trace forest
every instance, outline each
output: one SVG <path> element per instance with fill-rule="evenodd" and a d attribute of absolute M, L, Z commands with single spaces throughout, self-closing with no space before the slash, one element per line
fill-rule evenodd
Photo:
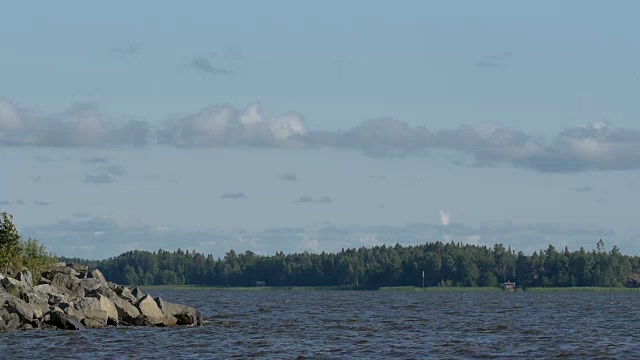
<path fill-rule="evenodd" d="M 343 286 L 367 289 L 394 286 L 422 286 L 424 272 L 424 286 L 496 287 L 507 281 L 516 282 L 518 287 L 612 287 L 635 286 L 640 270 L 640 257 L 623 255 L 616 246 L 607 252 L 603 240 L 598 240 L 595 250 L 587 251 L 581 247 L 578 251 L 558 250 L 552 245 L 528 255 L 497 244 L 492 247 L 455 243 L 434 242 L 412 246 L 378 246 L 370 248 L 346 249 L 336 253 L 301 253 L 285 254 L 281 252 L 268 256 L 258 255 L 250 251 L 240 253 L 230 250 L 222 258 L 183 250 L 170 251 L 160 250 L 155 252 L 135 250 L 104 260 L 96 261 L 74 258 L 60 258 L 61 261 L 81 263 L 100 269 L 113 282 L 134 285 L 172 285 L 185 284 L 227 287 L 240 287 L 255 286 L 257 281 L 265 282 L 267 286 Z"/>

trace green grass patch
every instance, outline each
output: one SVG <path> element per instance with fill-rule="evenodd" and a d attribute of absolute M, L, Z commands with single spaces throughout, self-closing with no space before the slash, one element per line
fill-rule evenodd
<path fill-rule="evenodd" d="M 636 292 L 640 291 L 640 289 L 636 288 L 616 287 L 531 287 L 524 290 L 527 292 L 545 293 L 562 292 Z"/>
<path fill-rule="evenodd" d="M 398 287 L 383 287 L 379 288 L 379 291 L 404 292 L 498 292 L 502 290 L 497 287 L 432 287 L 425 287 L 425 288 L 409 286 L 400 286 Z"/>

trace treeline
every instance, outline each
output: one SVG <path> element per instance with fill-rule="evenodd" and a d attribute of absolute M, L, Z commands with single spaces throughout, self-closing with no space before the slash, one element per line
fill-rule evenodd
<path fill-rule="evenodd" d="M 69 262 L 78 262 L 100 269 L 106 277 L 117 283 L 137 285 L 191 284 L 217 286 L 255 286 L 257 281 L 265 281 L 267 286 L 354 286 L 373 289 L 386 286 L 421 286 L 423 270 L 425 286 L 476 286 L 495 287 L 506 281 L 515 281 L 519 287 L 563 287 L 580 286 L 621 287 L 634 274 L 640 273 L 640 260 L 638 256 L 628 256 L 621 254 L 617 246 L 607 252 L 601 239 L 593 251 L 580 250 L 571 252 L 566 248 L 560 251 L 550 245 L 544 250 L 528 255 L 497 244 L 492 247 L 437 242 L 414 246 L 377 246 L 372 248 L 344 249 L 337 253 L 324 253 L 319 254 L 303 253 L 285 254 L 280 252 L 270 256 L 261 256 L 248 251 L 240 254 L 230 250 L 223 258 L 187 251 L 131 251 L 115 257 L 100 261 L 89 261 L 81 259 L 60 259 Z"/>

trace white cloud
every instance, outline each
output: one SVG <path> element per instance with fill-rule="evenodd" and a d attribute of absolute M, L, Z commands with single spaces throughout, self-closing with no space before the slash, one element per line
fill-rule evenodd
<path fill-rule="evenodd" d="M 159 143 L 181 147 L 211 147 L 234 146 L 279 146 L 283 147 L 301 145 L 298 141 L 292 140 L 294 136 L 305 135 L 306 131 L 301 115 L 291 113 L 276 117 L 268 118 L 263 114 L 259 103 L 254 103 L 242 111 L 238 111 L 230 106 L 226 105 L 219 106 L 213 105 L 204 108 L 197 113 L 176 117 L 167 123 L 159 132 Z"/>
<path fill-rule="evenodd" d="M 377 238 L 376 235 L 368 234 L 360 236 L 359 243 L 364 246 L 369 247 L 382 246 L 384 243 Z"/>
<path fill-rule="evenodd" d="M 440 224 L 444 226 L 448 226 L 450 224 L 450 220 L 451 216 L 450 213 L 440 210 L 439 213 L 439 218 Z"/>
<path fill-rule="evenodd" d="M 104 116 L 95 105 L 78 103 L 71 106 L 61 113 L 50 115 L 42 115 L 21 107 L 13 102 L 6 98 L 0 98 L 0 145 L 31 146 L 76 147 L 130 145 L 145 145 L 148 141 L 149 128 L 145 122 L 135 121 L 117 122 Z"/>
<path fill-rule="evenodd" d="M 306 129 L 302 115 L 293 112 L 271 117 L 264 115 L 260 103 L 253 103 L 242 111 L 228 105 L 210 105 L 196 112 L 173 117 L 156 132 L 158 144 L 187 148 L 222 147 L 251 147 L 308 148 L 323 147 L 356 150 L 375 156 L 397 156 L 422 155 L 430 153 L 455 153 L 469 158 L 474 166 L 487 166 L 505 164 L 547 172 L 573 172 L 593 170 L 602 171 L 640 169 L 640 130 L 614 128 L 606 122 L 599 121 L 566 128 L 548 141 L 519 130 L 490 123 L 431 131 L 423 126 L 414 126 L 393 118 L 369 119 L 350 129 L 331 131 L 317 131 Z M 115 121 L 102 114 L 94 104 L 75 104 L 60 113 L 48 115 L 36 113 L 5 98 L 0 98 L 0 145 L 18 146 L 97 147 L 128 145 L 147 145 L 152 139 L 149 124 L 142 121 Z"/>
<path fill-rule="evenodd" d="M 487 223 L 474 227 L 456 223 L 443 226 L 438 223 L 418 223 L 401 226 L 379 226 L 365 227 L 356 225 L 346 226 L 321 225 L 303 228 L 271 228 L 267 229 L 222 231 L 214 230 L 191 231 L 180 229 L 151 226 L 132 220 L 98 217 L 90 220 L 74 218 L 66 219 L 51 225 L 34 226 L 20 229 L 23 236 L 36 238 L 57 254 L 65 256 L 86 256 L 101 258 L 118 255 L 123 251 L 134 249 L 155 251 L 160 248 L 168 250 L 191 249 L 220 256 L 232 249 L 238 252 L 250 250 L 258 254 L 273 254 L 280 251 L 287 253 L 298 251 L 321 252 L 335 252 L 345 248 L 355 248 L 385 245 L 392 246 L 398 243 L 402 245 L 414 245 L 438 241 L 491 246 L 496 243 L 501 243 L 515 250 L 530 253 L 540 250 L 548 245 L 561 246 L 567 244 L 572 249 L 578 249 L 581 245 L 590 250 L 601 237 L 610 245 L 617 245 L 626 253 L 636 253 L 640 250 L 637 233 L 619 235 L 609 229 L 593 225 L 558 224 L 532 224 L 511 222 Z M 92 254 L 87 253 L 87 246 L 94 246 Z"/>
<path fill-rule="evenodd" d="M 299 251 L 306 251 L 314 253 L 318 252 L 320 248 L 320 243 L 317 239 L 313 238 L 311 238 L 305 235 L 302 240 L 299 241 L 298 246 Z"/>

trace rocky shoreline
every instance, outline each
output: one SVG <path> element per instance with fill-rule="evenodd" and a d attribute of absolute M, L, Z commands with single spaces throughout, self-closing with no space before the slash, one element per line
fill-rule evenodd
<path fill-rule="evenodd" d="M 107 281 L 99 270 L 88 271 L 88 267 L 75 264 L 58 263 L 40 275 L 36 284 L 30 271 L 23 271 L 12 276 L 0 273 L 0 330 L 53 329 L 81 330 L 88 328 L 101 328 L 107 326 L 153 326 L 202 325 L 202 314 L 191 307 L 167 302 L 159 297 L 153 298 L 147 294 L 143 294 L 139 288 L 119 285 Z"/>

